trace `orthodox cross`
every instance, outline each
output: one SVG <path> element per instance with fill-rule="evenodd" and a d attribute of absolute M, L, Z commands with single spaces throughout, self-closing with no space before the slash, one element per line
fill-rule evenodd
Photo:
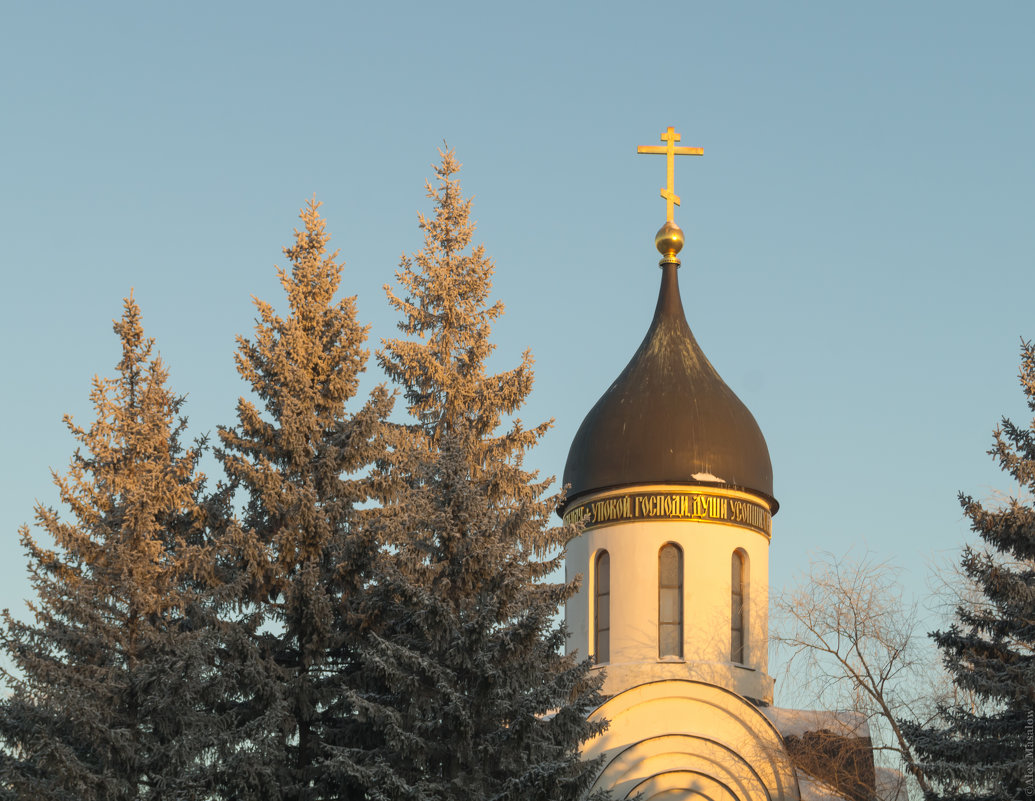
<path fill-rule="evenodd" d="M 667 222 L 674 222 L 674 205 L 680 205 L 680 199 L 674 190 L 674 156 L 679 155 L 703 155 L 703 147 L 676 147 L 675 143 L 681 141 L 681 135 L 675 132 L 671 125 L 661 136 L 661 140 L 666 142 L 666 146 L 637 146 L 637 154 L 663 154 L 667 156 L 667 187 L 660 190 L 660 194 L 667 202 Z"/>

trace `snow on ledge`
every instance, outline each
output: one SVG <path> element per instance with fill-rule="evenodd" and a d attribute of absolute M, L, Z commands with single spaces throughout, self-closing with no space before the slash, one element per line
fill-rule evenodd
<path fill-rule="evenodd" d="M 868 738 L 870 734 L 866 718 L 859 713 L 848 711 L 810 710 L 801 710 L 772 707 L 761 707 L 760 711 L 767 717 L 784 737 L 791 736 L 801 737 L 807 732 L 815 732 L 825 730 L 844 737 Z"/>

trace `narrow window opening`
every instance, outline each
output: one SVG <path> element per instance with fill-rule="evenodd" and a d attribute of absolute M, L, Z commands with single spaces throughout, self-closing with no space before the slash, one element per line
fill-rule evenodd
<path fill-rule="evenodd" d="M 595 629 L 594 644 L 595 659 L 597 663 L 604 663 L 609 662 L 610 652 L 610 578 L 609 555 L 607 551 L 601 551 L 597 556 L 595 562 L 595 591 L 594 624 Z"/>
<path fill-rule="evenodd" d="M 683 575 L 682 552 L 678 546 L 670 543 L 663 546 L 659 552 L 659 657 L 683 657 Z"/>
<path fill-rule="evenodd" d="M 731 583 L 731 661 L 742 664 L 746 664 L 745 619 L 746 602 L 745 563 L 745 556 L 742 551 L 738 550 L 733 553 L 731 563 L 732 568 Z"/>

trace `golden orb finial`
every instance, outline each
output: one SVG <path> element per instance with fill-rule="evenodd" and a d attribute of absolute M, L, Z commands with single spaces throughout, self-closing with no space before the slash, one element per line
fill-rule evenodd
<path fill-rule="evenodd" d="M 658 232 L 655 239 L 656 246 L 663 257 L 659 265 L 672 264 L 681 265 L 677 255 L 684 245 L 683 231 L 674 223 L 674 205 L 680 205 L 680 197 L 675 194 L 674 177 L 674 160 L 676 155 L 703 155 L 703 149 L 699 147 L 676 147 L 675 143 L 681 141 L 681 135 L 670 126 L 660 137 L 666 146 L 637 146 L 637 154 L 656 154 L 665 155 L 667 160 L 667 186 L 660 190 L 661 197 L 666 200 L 666 213 L 667 221 Z"/>
<path fill-rule="evenodd" d="M 655 244 L 663 258 L 658 264 L 662 265 L 671 263 L 677 265 L 681 263 L 677 256 L 684 244 L 684 237 L 683 232 L 678 225 L 671 221 L 667 221 L 658 231 L 655 238 Z"/>

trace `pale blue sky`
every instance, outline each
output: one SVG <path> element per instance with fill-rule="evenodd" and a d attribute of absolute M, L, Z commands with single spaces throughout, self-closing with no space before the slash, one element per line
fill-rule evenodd
<path fill-rule="evenodd" d="M 956 550 L 968 534 L 954 495 L 961 489 L 983 496 L 1010 486 L 984 453 L 999 415 L 1028 419 L 1016 379 L 1019 337 L 1035 337 L 1035 45 L 1035 5 L 1026 2 L 684 3 L 670 5 L 517 3 L 250 4 L 7 3 L 0 28 L 0 235 L 3 245 L 3 481 L 0 485 L 0 607 L 21 608 L 28 591 L 16 526 L 31 519 L 33 500 L 55 501 L 48 469 L 64 470 L 74 444 L 60 422 L 63 412 L 87 423 L 90 376 L 111 374 L 118 350 L 109 324 L 132 286 L 198 434 L 229 422 L 241 387 L 232 369 L 233 337 L 252 328 L 251 294 L 283 305 L 274 273 L 303 203 L 315 192 L 346 265 L 345 285 L 377 338 L 396 334 L 380 285 L 392 280 L 400 254 L 421 246 L 415 212 L 428 208 L 422 189 L 443 138 L 457 151 L 481 240 L 497 264 L 496 294 L 508 307 L 496 330 L 499 366 L 513 365 L 527 346 L 537 358 L 537 385 L 523 417 L 530 422 L 554 416 L 557 424 L 529 463 L 559 475 L 575 428 L 635 350 L 650 320 L 659 280 L 652 235 L 664 219 L 664 160 L 634 155 L 671 124 L 706 155 L 677 165 L 678 221 L 687 233 L 681 280 L 690 325 L 713 364 L 756 416 L 770 445 L 781 512 L 774 519 L 771 582 L 781 587 L 812 552 L 868 549 L 910 567 L 910 582 L 922 588 L 926 559 Z"/>

